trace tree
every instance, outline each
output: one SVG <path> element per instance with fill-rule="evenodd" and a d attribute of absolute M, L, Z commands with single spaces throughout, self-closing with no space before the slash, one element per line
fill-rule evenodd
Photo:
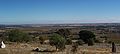
<path fill-rule="evenodd" d="M 14 42 L 27 42 L 31 40 L 32 39 L 28 34 L 17 29 L 12 30 L 8 31 L 8 37 L 9 41 Z"/>
<path fill-rule="evenodd" d="M 71 33 L 69 29 L 59 29 L 56 33 L 66 38 L 68 38 Z"/>
<path fill-rule="evenodd" d="M 54 46 L 53 45 L 56 47 L 56 51 L 57 49 L 61 49 L 59 50 L 65 49 L 65 41 L 66 43 L 65 37 L 64 39 L 61 35 L 57 34 L 53 34 L 50 39 L 50 45 Z"/>
<path fill-rule="evenodd" d="M 85 30 L 83 30 L 79 32 L 80 39 L 81 39 L 86 43 L 91 43 L 93 42 L 90 42 L 95 40 L 95 34 L 93 32 Z"/>

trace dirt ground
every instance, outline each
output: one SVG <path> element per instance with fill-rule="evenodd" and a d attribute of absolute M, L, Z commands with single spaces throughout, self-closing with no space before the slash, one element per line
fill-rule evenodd
<path fill-rule="evenodd" d="M 83 46 L 79 46 L 77 50 L 77 52 L 73 52 L 71 51 L 72 47 L 73 46 L 67 45 L 66 44 L 66 49 L 64 51 L 58 52 L 51 52 L 53 53 L 47 52 L 34 52 L 30 51 L 38 47 L 41 49 L 48 49 L 52 50 L 53 49 L 54 50 L 56 48 L 49 45 L 41 45 L 36 43 L 34 44 L 7 44 L 5 49 L 0 49 L 0 54 L 120 54 L 119 52 L 115 53 L 111 53 L 111 47 L 105 46 L 97 46 L 99 45 L 91 46 L 85 46 L 87 45 Z"/>

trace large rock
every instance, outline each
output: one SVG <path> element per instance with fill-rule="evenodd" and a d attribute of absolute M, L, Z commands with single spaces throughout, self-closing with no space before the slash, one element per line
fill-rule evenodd
<path fill-rule="evenodd" d="M 3 41 L 2 41 L 0 45 L 0 48 L 5 48 L 6 47 Z"/>

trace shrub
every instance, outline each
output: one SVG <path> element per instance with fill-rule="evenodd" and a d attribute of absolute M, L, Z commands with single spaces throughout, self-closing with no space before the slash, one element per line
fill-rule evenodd
<path fill-rule="evenodd" d="M 13 29 L 15 30 L 8 31 L 8 37 L 9 41 L 14 42 L 27 42 L 32 40 L 32 36 L 31 38 L 28 34 L 21 31 L 17 29 Z"/>
<path fill-rule="evenodd" d="M 66 38 L 69 38 L 69 36 L 71 33 L 69 29 L 59 29 L 56 33 Z"/>
<path fill-rule="evenodd" d="M 113 41 L 108 41 L 108 44 L 111 44 L 112 42 Z"/>
<path fill-rule="evenodd" d="M 103 42 L 99 40 L 101 39 L 95 39 L 95 43 L 101 43 Z"/>
<path fill-rule="evenodd" d="M 85 30 L 83 30 L 79 32 L 80 39 L 84 41 L 86 43 L 88 43 L 90 39 L 94 39 L 92 40 L 95 41 L 95 34 L 93 32 Z"/>
<path fill-rule="evenodd" d="M 65 49 L 65 42 L 66 44 L 65 37 L 64 39 L 61 35 L 57 34 L 53 34 L 50 39 L 50 45 L 54 46 L 53 45 L 56 47 L 56 51 L 57 49 L 61 49 L 59 50 Z"/>
<path fill-rule="evenodd" d="M 68 45 L 72 44 L 72 40 L 71 39 L 67 39 L 66 42 L 67 46 Z"/>

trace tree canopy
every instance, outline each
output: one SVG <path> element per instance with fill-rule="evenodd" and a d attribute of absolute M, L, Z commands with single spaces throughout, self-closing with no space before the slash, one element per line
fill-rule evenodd
<path fill-rule="evenodd" d="M 83 30 L 79 32 L 80 39 L 81 39 L 86 43 L 87 43 L 91 42 L 92 43 L 91 41 L 94 40 L 95 40 L 95 34 L 93 32 L 85 30 Z M 92 39 L 93 40 L 91 40 L 91 39 Z"/>
<path fill-rule="evenodd" d="M 56 33 L 66 38 L 69 37 L 69 36 L 71 33 L 69 29 L 59 29 Z"/>

